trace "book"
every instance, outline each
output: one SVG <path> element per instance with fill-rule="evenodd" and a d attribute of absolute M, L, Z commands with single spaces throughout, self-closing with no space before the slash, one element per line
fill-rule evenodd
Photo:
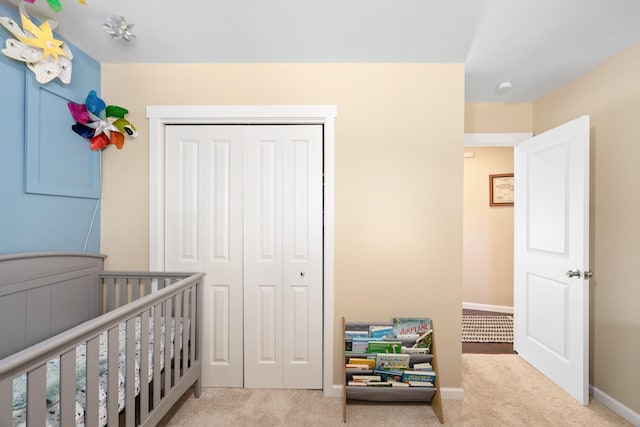
<path fill-rule="evenodd" d="M 400 353 L 402 348 L 402 342 L 384 341 L 368 341 L 367 352 L 370 353 Z"/>
<path fill-rule="evenodd" d="M 378 375 L 380 376 L 382 381 L 396 381 L 400 382 L 402 381 L 403 371 L 399 370 L 400 371 L 386 370 L 374 370 L 373 373 L 374 375 Z"/>
<path fill-rule="evenodd" d="M 388 381 L 392 386 L 393 387 L 409 387 L 410 385 L 411 384 L 395 381 Z"/>
<path fill-rule="evenodd" d="M 412 387 L 433 387 L 433 385 L 431 382 L 417 381 L 410 381 L 407 383 L 406 384 Z"/>
<path fill-rule="evenodd" d="M 368 382 L 365 384 L 369 387 L 391 387 L 392 385 L 388 382 Z"/>
<path fill-rule="evenodd" d="M 406 354 L 394 354 L 378 353 L 376 356 L 375 365 L 375 369 L 382 370 L 404 370 L 408 369 L 410 355 Z"/>
<path fill-rule="evenodd" d="M 345 339 L 361 338 L 365 338 L 369 336 L 369 335 L 368 331 L 345 331 Z"/>
<path fill-rule="evenodd" d="M 369 366 L 364 364 L 351 364 L 347 363 L 345 366 L 346 369 L 366 370 L 370 370 Z"/>
<path fill-rule="evenodd" d="M 426 332 L 431 330 L 431 319 L 427 318 L 393 318 L 393 328 L 395 336 L 404 335 L 413 335 L 417 334 L 421 335 Z"/>
<path fill-rule="evenodd" d="M 366 382 L 358 381 L 349 381 L 348 384 L 350 386 L 360 386 L 364 387 L 368 385 L 367 384 Z"/>
<path fill-rule="evenodd" d="M 402 382 L 406 383 L 415 382 L 428 382 L 434 384 L 436 376 L 433 371 L 411 371 L 407 370 L 403 372 Z"/>
<path fill-rule="evenodd" d="M 430 349 L 432 345 L 432 330 L 429 330 L 424 333 L 418 338 L 413 346 L 413 348 L 425 348 L 427 349 L 427 353 L 430 353 Z"/>
<path fill-rule="evenodd" d="M 369 337 L 356 337 L 351 340 L 352 343 L 351 348 L 351 352 L 356 353 L 367 353 L 368 345 L 369 341 L 375 340 Z"/>
<path fill-rule="evenodd" d="M 394 330 L 393 326 L 369 326 L 369 337 L 380 339 L 389 338 L 393 339 L 395 337 Z"/>
<path fill-rule="evenodd" d="M 353 381 L 368 382 L 380 382 L 382 378 L 378 375 L 353 375 L 352 378 Z"/>
<path fill-rule="evenodd" d="M 349 358 L 348 360 L 348 364 L 358 364 L 367 366 L 370 370 L 371 370 L 375 369 L 376 365 L 376 359 L 370 358 L 372 359 L 364 358 Z"/>
<path fill-rule="evenodd" d="M 424 363 L 415 363 L 412 368 L 412 370 L 417 371 L 433 371 L 432 365 L 430 363 L 426 362 Z"/>
<path fill-rule="evenodd" d="M 402 346 L 401 351 L 401 353 L 406 354 L 428 354 L 428 348 L 424 348 L 408 347 Z"/>

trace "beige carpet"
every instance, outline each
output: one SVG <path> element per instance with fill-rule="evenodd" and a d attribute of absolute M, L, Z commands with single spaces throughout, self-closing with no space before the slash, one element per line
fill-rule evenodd
<path fill-rule="evenodd" d="M 463 354 L 463 386 L 466 398 L 462 401 L 443 401 L 445 425 L 458 426 L 510 426 L 574 426 L 579 427 L 632 426 L 593 399 L 589 407 L 583 407 L 516 355 L 495 355 Z M 321 391 L 222 389 L 203 389 L 200 399 L 194 399 L 190 391 L 183 398 L 161 422 L 162 426 L 342 426 L 341 398 L 324 398 Z M 347 406 L 348 426 L 440 426 L 430 406 L 417 404 L 382 404 L 353 402 Z"/>

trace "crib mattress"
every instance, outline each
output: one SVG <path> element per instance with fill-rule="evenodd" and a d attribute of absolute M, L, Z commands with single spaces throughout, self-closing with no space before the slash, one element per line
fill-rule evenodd
<path fill-rule="evenodd" d="M 59 377 L 60 379 L 59 358 L 48 361 L 47 368 L 46 390 L 47 400 L 47 426 L 58 427 L 60 415 Z M 86 344 L 80 344 L 76 349 L 76 426 L 84 426 L 84 419 L 86 403 Z M 99 425 L 103 427 L 107 424 L 107 393 L 108 389 L 107 380 L 108 340 L 106 331 L 99 336 Z M 13 427 L 26 427 L 26 399 L 27 385 L 26 374 L 13 379 Z M 125 404 L 125 374 L 126 324 L 122 322 L 119 326 L 119 337 L 118 410 L 122 411 Z M 135 395 L 139 395 L 140 387 L 140 317 L 136 317 L 135 326 L 136 347 L 135 370 Z M 149 318 L 149 349 L 147 353 L 149 362 L 149 373 L 147 383 L 151 382 L 153 375 L 153 365 L 154 323 L 153 318 Z M 160 350 L 160 368 L 164 370 L 164 335 L 165 322 L 163 317 L 161 323 Z M 175 327 L 175 319 L 171 319 L 171 342 L 174 343 Z M 174 358 L 174 346 L 170 345 L 171 357 Z M 179 340 L 179 348 L 182 349 L 182 340 Z M 182 332 L 183 325 L 179 324 Z"/>

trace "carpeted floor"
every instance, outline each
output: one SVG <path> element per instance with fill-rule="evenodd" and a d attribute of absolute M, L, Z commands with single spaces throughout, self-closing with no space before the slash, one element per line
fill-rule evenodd
<path fill-rule="evenodd" d="M 462 401 L 443 401 L 445 425 L 472 427 L 513 427 L 520 426 L 543 427 L 608 427 L 632 425 L 593 399 L 589 407 L 584 407 L 566 394 L 517 355 L 496 355 L 462 354 L 463 374 L 462 381 L 465 397 Z M 200 399 L 194 399 L 191 391 L 185 395 L 159 425 L 165 426 L 342 426 L 341 398 L 324 398 L 321 391 L 293 390 L 211 389 L 204 389 Z M 417 404 L 354 403 L 347 405 L 348 425 L 373 427 L 380 426 L 440 426 L 430 406 Z"/>

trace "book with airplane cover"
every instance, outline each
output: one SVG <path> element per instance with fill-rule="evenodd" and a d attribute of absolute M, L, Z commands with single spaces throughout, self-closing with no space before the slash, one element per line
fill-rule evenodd
<path fill-rule="evenodd" d="M 432 323 L 430 318 L 393 318 L 393 328 L 395 336 L 401 336 L 414 335 L 416 334 L 421 335 L 431 330 L 431 325 Z"/>
<path fill-rule="evenodd" d="M 376 356 L 375 365 L 375 369 L 382 370 L 390 370 L 395 371 L 399 370 L 403 371 L 408 369 L 409 365 L 410 355 L 406 354 L 394 354 L 378 353 Z"/>

